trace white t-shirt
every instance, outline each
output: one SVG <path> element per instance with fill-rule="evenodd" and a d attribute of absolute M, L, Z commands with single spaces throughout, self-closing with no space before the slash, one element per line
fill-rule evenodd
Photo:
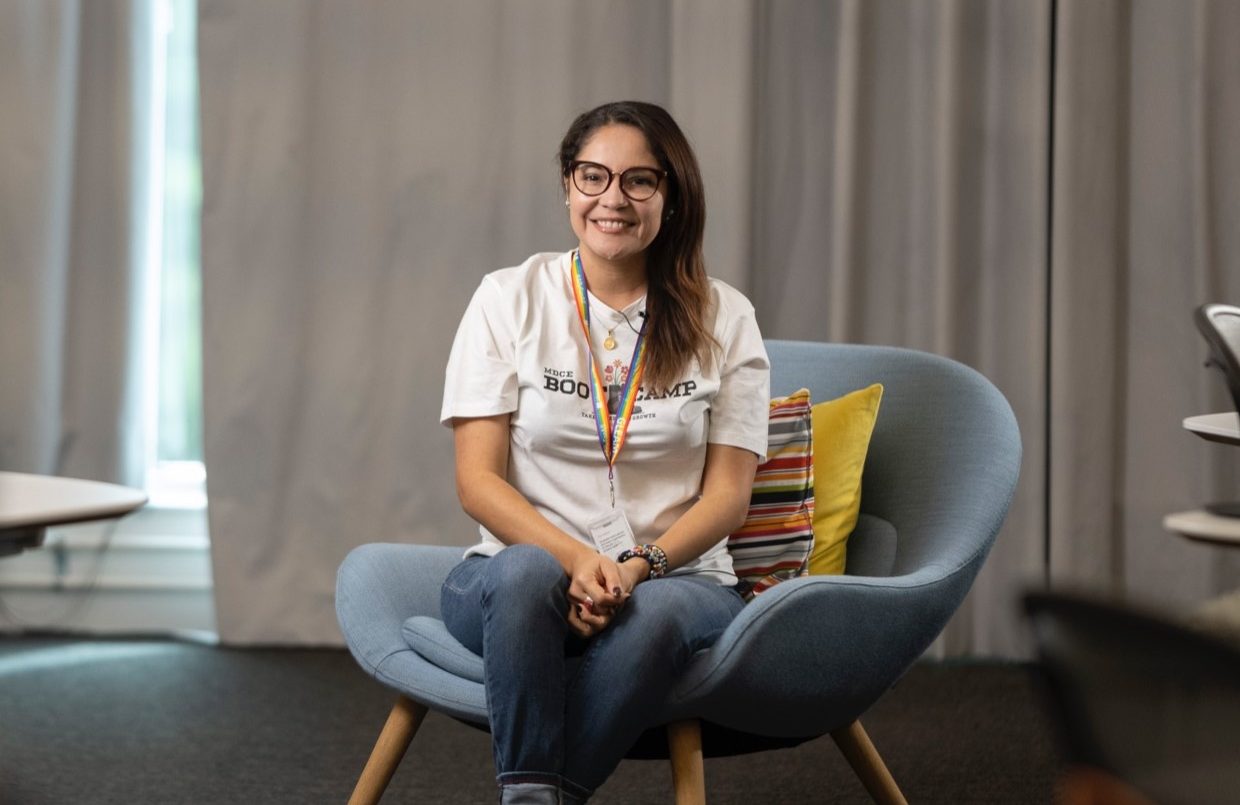
<path fill-rule="evenodd" d="M 611 510 L 608 473 L 597 433 L 589 387 L 589 356 L 572 294 L 572 253 L 537 253 L 519 266 L 485 275 L 460 323 L 447 366 L 441 422 L 450 426 L 453 419 L 511 414 L 508 480 L 550 522 L 593 548 L 587 524 Z M 616 507 L 625 513 L 639 545 L 657 540 L 700 496 L 707 442 L 740 447 L 765 456 L 769 397 L 769 363 L 751 303 L 730 285 L 711 279 L 711 307 L 706 320 L 718 342 L 710 367 L 693 358 L 678 383 L 666 390 L 640 389 L 625 444 L 615 464 Z M 590 295 L 592 346 L 613 400 L 627 375 L 645 305 L 644 299 L 619 312 Z M 724 539 L 675 573 L 706 573 L 724 585 L 737 583 Z M 505 544 L 481 526 L 482 541 L 464 554 L 494 556 Z M 603 344 L 610 330 L 616 343 L 610 350 Z"/>

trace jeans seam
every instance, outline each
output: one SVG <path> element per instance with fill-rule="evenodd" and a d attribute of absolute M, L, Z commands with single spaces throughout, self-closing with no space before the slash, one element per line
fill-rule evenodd
<path fill-rule="evenodd" d="M 485 636 L 489 631 L 490 627 L 491 613 L 488 603 L 489 597 L 485 588 L 480 591 L 479 599 L 483 624 L 484 646 L 485 655 Z M 507 763 L 502 751 L 502 741 L 492 740 L 492 746 L 497 768 L 502 769 L 506 767 Z M 491 697 L 488 695 L 487 707 L 489 724 L 494 725 L 494 721 L 496 704 L 491 701 Z M 484 689 L 488 691 L 493 689 L 484 656 L 484 670 L 483 679 Z"/>
<path fill-rule="evenodd" d="M 453 568 L 445 579 L 443 587 L 459 595 L 465 594 L 466 588 L 475 583 L 478 578 L 476 574 L 465 586 L 458 586 L 454 582 L 457 569 L 466 565 L 464 561 Z"/>

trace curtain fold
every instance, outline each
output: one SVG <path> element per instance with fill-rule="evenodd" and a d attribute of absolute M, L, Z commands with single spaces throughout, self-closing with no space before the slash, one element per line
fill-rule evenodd
<path fill-rule="evenodd" d="M 0 467 L 141 485 L 145 451 L 141 426 L 141 315 L 144 286 L 141 269 L 145 219 L 139 213 L 146 190 L 144 117 L 139 97 L 148 73 L 149 46 L 135 35 L 137 15 L 147 12 L 128 0 L 32 2 L 0 4 L 0 103 L 5 119 L 0 128 L 0 368 Z"/>

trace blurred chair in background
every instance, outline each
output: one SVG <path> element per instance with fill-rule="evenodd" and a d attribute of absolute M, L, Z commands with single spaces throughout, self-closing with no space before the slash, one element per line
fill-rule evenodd
<path fill-rule="evenodd" d="M 1154 802 L 1164 805 L 1205 805 L 1240 802 L 1240 651 L 1235 646 L 1171 621 L 1111 604 L 1066 595 L 1034 593 L 1024 599 L 1053 705 L 1073 768 L 1064 778 L 1060 799 L 1072 805 L 1124 805 Z"/>

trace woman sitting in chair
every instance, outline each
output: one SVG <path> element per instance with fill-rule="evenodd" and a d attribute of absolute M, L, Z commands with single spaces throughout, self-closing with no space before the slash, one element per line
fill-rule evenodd
<path fill-rule="evenodd" d="M 447 367 L 442 420 L 454 429 L 457 488 L 464 511 L 480 523 L 481 538 L 444 582 L 441 607 L 446 626 L 461 643 L 482 656 L 494 752 L 502 803 L 583 802 L 602 784 L 644 729 L 658 725 L 667 695 L 695 652 L 712 644 L 742 607 L 725 539 L 746 517 L 755 469 L 767 446 L 769 365 L 752 306 L 741 293 L 705 275 L 702 254 L 704 199 L 698 163 L 683 133 L 665 110 L 650 103 L 624 102 L 604 105 L 577 117 L 561 143 L 559 157 L 566 208 L 579 245 L 569 253 L 544 253 L 484 277 L 461 321 Z"/>

